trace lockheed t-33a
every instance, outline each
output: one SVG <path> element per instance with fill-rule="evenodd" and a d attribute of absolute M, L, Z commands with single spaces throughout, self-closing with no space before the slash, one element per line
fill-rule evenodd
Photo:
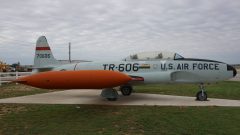
<path fill-rule="evenodd" d="M 118 99 L 118 94 L 115 88 L 119 86 L 122 95 L 127 96 L 131 95 L 134 85 L 145 84 L 172 83 L 195 83 L 200 85 L 200 91 L 196 95 L 196 99 L 202 101 L 207 100 L 207 94 L 204 88 L 204 83 L 210 83 L 229 79 L 237 75 L 236 69 L 226 63 L 213 60 L 189 58 L 185 58 L 176 53 L 170 52 L 161 52 L 157 51 L 153 52 L 144 52 L 131 55 L 119 61 L 104 61 L 63 63 L 55 59 L 48 44 L 47 39 L 43 36 L 37 40 L 34 62 L 35 71 L 39 72 L 35 74 L 26 77 L 20 78 L 17 81 L 24 84 L 42 88 L 65 89 L 103 89 L 101 95 L 111 101 Z M 40 71 L 46 71 L 48 72 L 40 72 Z"/>

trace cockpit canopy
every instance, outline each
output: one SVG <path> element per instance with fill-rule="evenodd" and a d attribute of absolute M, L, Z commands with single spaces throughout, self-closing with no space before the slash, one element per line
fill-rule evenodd
<path fill-rule="evenodd" d="M 164 60 L 170 60 L 183 59 L 185 58 L 180 55 L 176 53 L 172 52 L 163 52 L 155 51 L 153 52 L 144 52 L 131 55 L 123 59 L 125 61 L 149 61 Z"/>

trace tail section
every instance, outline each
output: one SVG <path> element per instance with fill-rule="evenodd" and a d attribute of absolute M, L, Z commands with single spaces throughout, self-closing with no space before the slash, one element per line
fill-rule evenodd
<path fill-rule="evenodd" d="M 49 45 L 48 44 L 47 40 L 45 36 L 40 36 L 42 37 L 39 37 L 37 41 L 36 46 L 34 61 L 34 67 L 37 68 L 52 68 L 60 63 L 54 58 L 54 57 L 52 53 Z"/>

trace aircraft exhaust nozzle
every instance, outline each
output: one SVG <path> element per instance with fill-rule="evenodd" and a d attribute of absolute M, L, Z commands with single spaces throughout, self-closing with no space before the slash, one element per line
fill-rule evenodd
<path fill-rule="evenodd" d="M 237 75 L 237 71 L 234 67 L 233 72 L 233 77 L 235 77 Z"/>
<path fill-rule="evenodd" d="M 47 89 L 96 89 L 111 88 L 119 86 L 127 83 L 133 79 L 127 75 L 123 73 L 113 71 L 101 70 L 80 70 L 76 71 L 53 71 L 43 72 L 24 77 L 20 78 L 14 81 L 16 82 L 35 87 Z"/>
<path fill-rule="evenodd" d="M 234 78 L 237 74 L 237 71 L 233 66 L 229 65 L 227 65 L 227 69 L 228 71 L 232 71 L 233 72 L 233 76 Z"/>

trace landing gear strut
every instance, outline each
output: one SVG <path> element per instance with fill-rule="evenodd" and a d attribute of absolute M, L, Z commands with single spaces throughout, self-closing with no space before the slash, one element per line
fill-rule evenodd
<path fill-rule="evenodd" d="M 200 89 L 199 93 L 198 91 L 196 95 L 196 100 L 201 101 L 207 101 L 207 92 L 206 94 L 205 89 L 203 83 L 201 83 L 199 87 Z"/>
<path fill-rule="evenodd" d="M 110 101 L 116 101 L 118 97 L 118 94 L 116 90 L 112 88 L 106 88 L 108 89 L 103 89 L 101 93 L 101 96 L 105 98 Z"/>
<path fill-rule="evenodd" d="M 121 86 L 120 89 L 123 96 L 127 96 L 131 95 L 133 89 L 132 86 L 128 85 L 124 85 L 126 86 Z"/>

